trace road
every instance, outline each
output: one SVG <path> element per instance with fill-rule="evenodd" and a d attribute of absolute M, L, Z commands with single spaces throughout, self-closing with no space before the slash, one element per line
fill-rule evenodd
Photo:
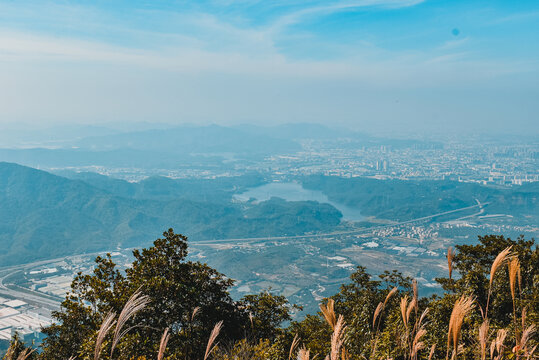
<path fill-rule="evenodd" d="M 193 245 L 209 245 L 221 243 L 242 242 L 259 242 L 270 241 L 287 240 L 311 238 L 329 237 L 333 236 L 361 234 L 368 233 L 376 230 L 398 226 L 424 221 L 437 217 L 472 209 L 479 208 L 480 210 L 479 214 L 483 213 L 483 207 L 490 203 L 481 203 L 476 199 L 477 204 L 457 209 L 431 215 L 410 220 L 372 227 L 355 230 L 326 233 L 322 233 L 307 235 L 286 236 L 264 237 L 242 238 L 204 240 L 193 242 Z M 476 214 L 471 215 L 475 216 Z"/>
<path fill-rule="evenodd" d="M 5 280 L 19 272 L 32 268 L 57 262 L 67 259 L 83 256 L 95 256 L 103 254 L 107 252 L 94 252 L 90 253 L 80 254 L 53 259 L 37 261 L 31 263 L 11 266 L 0 269 L 0 296 L 5 296 L 12 298 L 21 299 L 31 304 L 37 305 L 51 310 L 55 310 L 59 309 L 61 300 L 36 291 L 11 285 L 7 286 Z M 482 204 L 476 199 L 476 205 L 461 208 L 431 215 L 406 221 L 355 230 L 306 235 L 267 237 L 239 238 L 208 240 L 197 241 L 192 243 L 193 246 L 206 245 L 210 245 L 222 243 L 255 242 L 268 242 L 281 240 L 285 240 L 289 241 L 310 238 L 316 238 L 369 233 L 375 230 L 404 225 L 427 220 L 440 216 L 456 213 L 475 208 L 479 208 L 480 211 L 472 216 L 483 213 L 483 207 L 489 203 Z"/>
<path fill-rule="evenodd" d="M 82 256 L 95 256 L 105 253 L 103 252 L 92 252 L 94 253 L 79 254 L 71 256 L 66 256 L 59 258 L 38 261 L 29 263 L 0 268 L 0 296 L 22 300 L 30 304 L 45 308 L 51 310 L 58 310 L 60 307 L 61 299 L 39 292 L 24 288 L 19 287 L 15 285 L 6 284 L 6 279 L 22 271 L 39 266 L 55 263 L 70 258 L 74 258 Z"/>
<path fill-rule="evenodd" d="M 4 296 L 10 298 L 19 299 L 24 301 L 30 304 L 45 308 L 51 310 L 59 310 L 61 301 L 58 299 L 54 299 L 50 297 L 45 294 L 36 292 L 29 289 L 25 289 L 17 287 L 7 287 L 4 283 L 5 279 L 21 271 L 22 270 L 17 270 L 2 274 L 0 278 L 0 296 Z"/>

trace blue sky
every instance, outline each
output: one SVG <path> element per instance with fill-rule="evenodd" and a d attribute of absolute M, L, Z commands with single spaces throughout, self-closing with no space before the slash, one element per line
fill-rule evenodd
<path fill-rule="evenodd" d="M 19 122 L 47 124 L 60 123 L 101 123 L 109 121 L 150 121 L 176 123 L 251 123 L 314 122 L 341 125 L 373 132 L 388 130 L 405 131 L 538 132 L 539 88 L 539 1 L 343 0 L 310 1 L 290 0 L 132 1 L 0 1 L 0 124 Z"/>

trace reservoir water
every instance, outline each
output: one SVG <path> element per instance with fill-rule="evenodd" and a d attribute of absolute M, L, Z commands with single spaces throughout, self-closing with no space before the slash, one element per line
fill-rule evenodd
<path fill-rule="evenodd" d="M 320 191 L 305 189 L 301 184 L 294 182 L 281 183 L 275 182 L 274 183 L 270 183 L 250 189 L 243 193 L 235 195 L 235 198 L 241 201 L 246 201 L 252 198 L 256 199 L 258 201 L 264 201 L 268 200 L 272 197 L 278 197 L 290 201 L 316 201 L 322 203 L 326 203 L 330 204 L 340 211 L 343 215 L 343 220 L 354 221 L 359 221 L 365 218 L 361 214 L 359 209 L 350 207 L 346 205 L 328 200 L 327 196 Z"/>

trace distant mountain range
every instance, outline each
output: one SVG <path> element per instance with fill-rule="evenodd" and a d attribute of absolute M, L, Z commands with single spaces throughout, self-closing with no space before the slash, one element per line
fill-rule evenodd
<path fill-rule="evenodd" d="M 80 180 L 69 179 L 31 168 L 5 162 L 0 164 L 0 244 L 3 250 L 0 256 L 0 266 L 78 253 L 113 249 L 119 246 L 136 246 L 147 245 L 165 229 L 171 227 L 195 240 L 221 238 L 259 236 L 293 235 L 311 231 L 329 231 L 340 223 L 341 213 L 329 204 L 320 204 L 316 202 L 288 202 L 278 198 L 256 204 L 237 204 L 226 200 L 230 195 L 232 187 L 230 182 L 202 182 L 195 186 L 189 186 L 184 182 L 163 178 L 152 178 L 132 187 L 120 181 L 108 181 L 98 177 L 93 179 L 94 183 L 101 183 L 101 188 Z M 258 181 L 250 178 L 240 179 L 236 183 Z"/>
<path fill-rule="evenodd" d="M 78 166 L 97 166 L 177 169 L 187 165 L 192 166 L 214 167 L 223 166 L 226 157 L 232 157 L 249 161 L 253 159 L 259 160 L 269 155 L 290 154 L 302 150 L 301 141 L 306 139 L 339 141 L 339 146 L 343 148 L 351 148 L 386 145 L 396 148 L 413 146 L 429 148 L 442 145 L 437 143 L 414 140 L 384 139 L 343 129 L 328 127 L 316 124 L 286 124 L 270 127 L 247 125 L 225 127 L 216 125 L 204 126 L 184 126 L 132 131 L 120 131 L 102 127 L 74 126 L 31 131 L 7 130 L 0 133 L 0 161 L 14 162 L 28 166 L 48 168 Z"/>

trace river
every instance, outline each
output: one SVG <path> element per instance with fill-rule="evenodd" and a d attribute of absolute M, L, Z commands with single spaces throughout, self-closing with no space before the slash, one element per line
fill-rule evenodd
<path fill-rule="evenodd" d="M 284 183 L 274 182 L 250 189 L 243 193 L 235 195 L 235 198 L 241 201 L 246 201 L 252 198 L 256 199 L 258 201 L 264 201 L 268 200 L 272 197 L 278 197 L 290 201 L 316 201 L 322 203 L 326 203 L 330 204 L 340 211 L 343 215 L 343 220 L 354 221 L 359 221 L 364 219 L 364 216 L 362 216 L 359 209 L 329 200 L 327 196 L 320 191 L 305 189 L 301 184 L 294 182 L 288 182 Z"/>

